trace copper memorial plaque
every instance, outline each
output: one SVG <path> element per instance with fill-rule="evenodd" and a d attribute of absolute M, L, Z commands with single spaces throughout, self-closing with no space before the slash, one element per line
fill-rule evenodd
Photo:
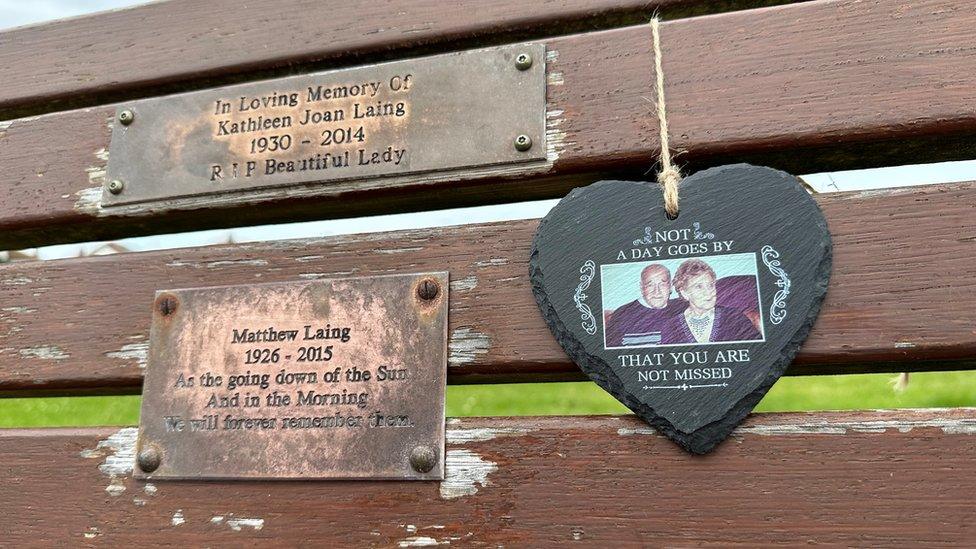
<path fill-rule="evenodd" d="M 433 171 L 445 179 L 472 168 L 546 161 L 545 106 L 545 47 L 541 44 L 516 44 L 275 79 L 124 103 L 118 107 L 113 127 L 102 206 L 109 206 L 210 195 L 249 198 L 262 190 L 289 188 L 288 193 L 303 192 L 302 185 L 404 177 Z"/>
<path fill-rule="evenodd" d="M 134 472 L 138 479 L 443 479 L 444 467 L 448 273 L 417 274 L 161 291 L 155 297 Z"/>

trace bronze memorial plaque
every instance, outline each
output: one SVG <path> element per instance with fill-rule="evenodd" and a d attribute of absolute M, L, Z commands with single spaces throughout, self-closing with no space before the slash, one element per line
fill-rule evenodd
<path fill-rule="evenodd" d="M 423 273 L 402 275 L 160 291 L 155 298 L 134 472 L 138 479 L 444 479 L 448 273 Z"/>
<path fill-rule="evenodd" d="M 312 183 L 394 178 L 436 171 L 441 178 L 475 167 L 545 161 L 545 47 L 541 44 L 521 44 L 447 54 L 282 78 L 124 103 L 118 109 L 112 133 L 103 206 L 248 191 L 255 197 L 260 189 L 307 186 Z"/>

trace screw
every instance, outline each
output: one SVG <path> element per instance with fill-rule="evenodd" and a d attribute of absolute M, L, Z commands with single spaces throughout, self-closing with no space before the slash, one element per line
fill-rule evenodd
<path fill-rule="evenodd" d="M 131 124 L 134 120 L 134 111 L 126 109 L 120 112 L 118 116 L 118 119 L 121 124 L 127 126 Z"/>
<path fill-rule="evenodd" d="M 531 55 L 527 53 L 521 53 L 516 56 L 515 61 L 515 65 L 518 70 L 523 71 L 528 69 L 532 66 L 533 62 Z"/>
<path fill-rule="evenodd" d="M 151 473 L 157 469 L 161 463 L 162 457 L 162 453 L 158 447 L 154 444 L 147 444 L 139 453 L 137 457 L 138 464 L 141 470 L 147 473 Z"/>
<path fill-rule="evenodd" d="M 532 146 L 532 139 L 528 136 L 524 134 L 520 134 L 514 139 L 514 143 L 515 149 L 521 152 L 528 151 Z"/>
<path fill-rule="evenodd" d="M 421 281 L 417 288 L 417 296 L 421 299 L 427 301 L 435 299 L 439 292 L 439 285 L 434 281 L 430 279 L 426 279 Z"/>
<path fill-rule="evenodd" d="M 108 183 L 107 187 L 110 193 L 116 195 L 120 194 L 123 190 L 125 185 L 123 181 L 117 179 L 113 179 Z"/>
<path fill-rule="evenodd" d="M 414 470 L 420 473 L 427 473 L 433 469 L 437 462 L 437 456 L 434 450 L 427 446 L 417 446 L 411 451 L 410 458 L 410 463 Z"/>
<path fill-rule="evenodd" d="M 157 302 L 157 306 L 160 313 L 164 316 L 168 316 L 174 313 L 178 306 L 178 302 L 175 297 L 168 295 L 163 295 Z"/>

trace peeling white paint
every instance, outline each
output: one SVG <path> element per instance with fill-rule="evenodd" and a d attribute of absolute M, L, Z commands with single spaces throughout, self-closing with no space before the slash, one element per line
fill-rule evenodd
<path fill-rule="evenodd" d="M 148 348 L 148 342 L 128 344 L 123 346 L 117 351 L 112 351 L 104 353 L 106 357 L 134 361 L 139 368 L 145 368 L 147 362 Z"/>
<path fill-rule="evenodd" d="M 406 525 L 405 528 L 408 533 L 416 533 L 417 529 L 415 525 L 409 524 L 411 525 Z"/>
<path fill-rule="evenodd" d="M 763 425 L 739 427 L 733 431 L 733 435 L 751 434 L 755 434 L 767 436 L 780 435 L 807 434 L 823 434 L 842 435 L 848 432 L 845 427 L 824 422 L 824 424 L 786 425 Z M 881 432 L 885 432 L 882 428 Z"/>
<path fill-rule="evenodd" d="M 134 505 L 139 506 L 145 506 L 147 502 L 145 501 L 147 500 L 138 497 L 134 497 L 133 500 Z"/>
<path fill-rule="evenodd" d="M 560 71 L 552 71 L 547 74 L 547 84 L 551 86 L 555 86 L 564 85 L 564 74 Z"/>
<path fill-rule="evenodd" d="M 478 490 L 478 485 L 483 487 L 489 484 L 487 478 L 489 474 L 497 471 L 497 464 L 484 459 L 479 455 L 467 449 L 450 449 L 446 451 L 445 462 L 445 478 L 440 484 L 440 496 L 444 499 L 452 499 L 475 494 Z"/>
<path fill-rule="evenodd" d="M 896 342 L 894 345 L 895 348 L 915 348 L 917 344 L 910 342 Z"/>
<path fill-rule="evenodd" d="M 421 547 L 436 546 L 440 544 L 436 539 L 424 536 L 413 536 L 400 541 L 399 542 L 399 547 Z M 449 542 L 445 542 L 445 544 L 449 544 Z"/>
<path fill-rule="evenodd" d="M 557 50 L 554 50 L 550 49 L 546 51 L 546 61 L 549 62 L 555 61 L 558 59 L 559 53 Z"/>
<path fill-rule="evenodd" d="M 456 366 L 470 363 L 476 360 L 479 355 L 483 355 L 488 353 L 490 348 L 491 342 L 489 337 L 485 334 L 474 331 L 469 327 L 456 328 L 452 333 L 449 343 L 449 356 L 448 360 L 449 364 Z"/>
<path fill-rule="evenodd" d="M 259 259 L 241 259 L 239 260 L 226 260 L 214 261 L 205 263 L 195 262 L 174 261 L 167 263 L 167 266 L 174 267 L 179 267 L 184 266 L 194 268 L 218 268 L 228 266 L 234 266 L 238 265 L 249 266 L 265 266 L 268 264 L 267 260 Z"/>
<path fill-rule="evenodd" d="M 474 266 L 481 268 L 495 266 L 505 265 L 509 263 L 509 258 L 489 258 L 491 259 L 476 262 Z"/>
<path fill-rule="evenodd" d="M 339 271 L 324 273 L 302 273 L 298 274 L 298 278 L 314 280 L 326 278 L 335 278 L 344 276 L 348 276 L 353 274 L 358 271 L 356 269 L 348 271 Z"/>
<path fill-rule="evenodd" d="M 183 514 L 182 509 L 178 509 L 174 514 L 171 520 L 171 524 L 174 526 L 179 526 L 185 523 L 185 518 Z"/>
<path fill-rule="evenodd" d="M 127 427 L 121 429 L 107 438 L 99 442 L 94 449 L 87 449 L 80 452 L 81 457 L 90 459 L 105 457 L 104 462 L 99 466 L 99 470 L 104 474 L 112 478 L 121 477 L 126 477 L 132 472 L 135 458 L 135 447 L 139 429 L 135 427 Z"/>
<path fill-rule="evenodd" d="M 553 109 L 546 112 L 546 137 L 547 161 L 551 163 L 556 162 L 567 146 L 566 132 L 559 127 L 562 124 L 564 111 L 560 109 Z"/>
<path fill-rule="evenodd" d="M 234 265 L 255 266 L 267 266 L 269 261 L 261 259 L 243 259 L 241 260 L 226 260 L 209 262 L 204 265 L 208 268 L 215 268 Z"/>
<path fill-rule="evenodd" d="M 12 277 L 12 278 L 5 279 L 1 282 L 5 285 L 27 285 L 33 283 L 34 281 L 33 279 L 23 276 Z"/>
<path fill-rule="evenodd" d="M 100 148 L 93 153 L 95 157 L 101 163 L 89 166 L 85 170 L 88 175 L 89 184 L 94 186 L 79 191 L 74 194 L 77 198 L 73 207 L 76 211 L 92 215 L 97 215 L 101 213 L 101 201 L 103 194 L 103 188 L 105 184 L 107 167 L 109 152 L 104 148 Z"/>
<path fill-rule="evenodd" d="M 123 479 L 117 477 L 113 477 L 110 482 L 110 484 L 104 489 L 109 495 L 117 497 L 124 493 L 126 489 Z"/>
<path fill-rule="evenodd" d="M 98 528 L 93 526 L 88 528 L 88 530 L 83 533 L 84 537 L 88 539 L 92 539 L 102 534 L 98 529 Z"/>
<path fill-rule="evenodd" d="M 33 358 L 45 360 L 62 360 L 70 358 L 70 355 L 58 347 L 53 345 L 44 345 L 42 346 L 38 346 L 20 349 L 19 352 L 22 357 L 29 358 Z"/>
<path fill-rule="evenodd" d="M 225 523 L 234 531 L 241 532 L 243 528 L 248 527 L 257 530 L 261 530 L 264 525 L 264 519 L 260 518 L 236 518 L 232 515 L 226 517 L 222 515 L 218 515 L 211 518 L 210 522 L 213 524 L 220 524 Z"/>
<path fill-rule="evenodd" d="M 505 427 L 501 428 L 481 428 L 459 429 L 450 429 L 446 431 L 446 443 L 454 445 L 491 440 L 498 437 L 511 436 L 520 436 L 532 431 L 532 429 L 515 427 Z"/>
<path fill-rule="evenodd" d="M 394 254 L 414 252 L 422 251 L 425 248 L 421 247 L 403 247 L 405 248 L 385 249 L 374 249 L 373 252 L 379 254 Z"/>
<path fill-rule="evenodd" d="M 478 280 L 476 276 L 469 276 L 464 278 L 455 280 L 451 280 L 449 284 L 451 291 L 469 291 L 477 288 Z"/>
<path fill-rule="evenodd" d="M 295 261 L 300 262 L 307 262 L 314 261 L 326 257 L 322 255 L 310 255 L 306 256 L 295 257 Z"/>
<path fill-rule="evenodd" d="M 157 488 L 154 484 L 150 483 L 146 483 L 144 487 L 144 491 L 147 495 L 152 496 L 156 495 L 156 494 L 158 490 Z"/>
<path fill-rule="evenodd" d="M 102 186 L 105 178 L 105 166 L 101 167 L 90 167 L 86 169 L 89 175 L 89 182 L 99 185 L 98 186 L 82 189 L 74 194 L 77 198 L 73 207 L 78 212 L 90 215 L 98 215 L 101 211 Z"/>
<path fill-rule="evenodd" d="M 36 309 L 25 307 L 14 306 L 12 307 L 7 307 L 0 309 L 0 311 L 13 313 L 18 314 L 28 314 L 36 312 Z"/>
<path fill-rule="evenodd" d="M 833 422 L 825 421 L 780 425 L 765 425 L 738 427 L 735 432 L 765 435 L 822 434 L 846 434 L 850 432 L 861 433 L 883 433 L 889 430 L 895 430 L 901 433 L 906 433 L 918 428 L 938 428 L 947 434 L 976 434 L 976 419 L 933 418 L 922 420 L 876 420 L 845 422 Z"/>
<path fill-rule="evenodd" d="M 619 428 L 617 431 L 618 435 L 622 436 L 645 435 L 657 435 L 659 434 L 655 429 L 648 427 L 643 427 L 639 428 Z"/>

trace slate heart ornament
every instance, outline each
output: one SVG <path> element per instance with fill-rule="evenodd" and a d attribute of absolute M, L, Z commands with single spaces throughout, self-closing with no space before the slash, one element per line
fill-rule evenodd
<path fill-rule="evenodd" d="M 784 372 L 813 326 L 828 286 L 831 268 L 831 243 L 827 223 L 816 203 L 793 175 L 769 168 L 740 164 L 707 169 L 685 178 L 681 184 L 681 209 L 676 220 L 666 217 L 660 185 L 644 182 L 602 181 L 570 192 L 541 222 L 533 243 L 529 267 L 533 292 L 547 324 L 564 350 L 593 381 L 682 448 L 697 454 L 707 453 L 732 432 Z"/>

